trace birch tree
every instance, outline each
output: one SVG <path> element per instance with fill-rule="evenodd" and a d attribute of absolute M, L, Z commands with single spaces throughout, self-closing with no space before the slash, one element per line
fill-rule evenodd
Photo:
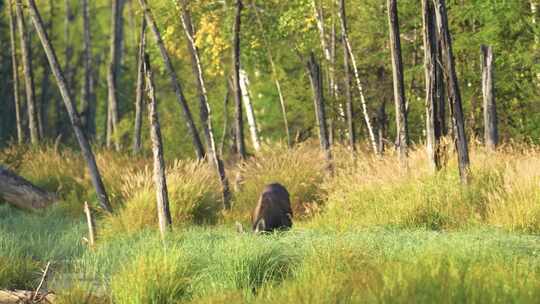
<path fill-rule="evenodd" d="M 37 112 L 34 85 L 34 78 L 31 57 L 30 41 L 28 35 L 25 19 L 23 12 L 23 7 L 22 0 L 16 0 L 16 10 L 17 22 L 20 40 L 22 60 L 26 95 L 26 101 L 28 113 L 28 121 L 30 133 L 30 139 L 32 144 L 37 144 L 39 141 L 39 134 Z"/>
<path fill-rule="evenodd" d="M 253 146 L 256 152 L 259 152 L 261 147 L 255 114 L 249 90 L 249 80 L 246 71 L 240 68 L 240 86 L 242 94 L 242 99 L 246 112 L 246 116 L 251 137 Z"/>
<path fill-rule="evenodd" d="M 408 137 L 407 114 L 403 70 L 399 24 L 397 0 L 388 0 L 387 4 L 389 25 L 390 43 L 392 61 L 393 75 L 394 95 L 396 119 L 396 126 L 398 137 L 398 152 L 401 163 L 405 166 L 408 152 Z"/>
<path fill-rule="evenodd" d="M 182 0 L 181 17 L 188 44 L 188 49 L 191 58 L 193 74 L 196 80 L 197 89 L 200 103 L 200 116 L 202 123 L 206 141 L 206 145 L 209 159 L 215 166 L 220 182 L 222 189 L 222 197 L 225 210 L 226 209 L 230 209 L 230 201 L 231 195 L 228 181 L 223 163 L 217 150 L 212 123 L 211 109 L 208 100 L 203 70 L 197 47 L 194 38 L 194 31 L 190 13 L 188 9 L 188 5 L 186 0 Z"/>
<path fill-rule="evenodd" d="M 119 118 L 117 94 L 117 80 L 120 62 L 119 63 L 120 56 L 119 58 L 121 43 L 121 33 L 120 29 L 121 13 L 121 0 L 112 0 L 111 28 L 110 43 L 109 65 L 107 71 L 108 103 L 107 111 L 108 115 L 107 122 L 107 129 L 106 144 L 108 148 L 110 148 L 113 140 L 113 135 L 116 131 Z M 114 141 L 116 150 L 120 150 L 120 145 L 117 137 Z"/>
<path fill-rule="evenodd" d="M 140 32 L 139 39 L 137 74 L 136 91 L 135 96 L 135 120 L 133 142 L 133 154 L 139 154 L 142 147 L 141 137 L 142 119 L 143 108 L 144 90 L 144 81 L 145 77 L 144 72 L 144 57 L 146 45 L 146 22 L 143 16 Z"/>
<path fill-rule="evenodd" d="M 241 0 L 236 0 L 236 12 L 233 30 L 233 69 L 235 105 L 235 129 L 236 149 L 242 160 L 246 159 L 247 155 L 245 146 L 243 124 L 242 101 L 241 83 L 240 74 L 240 41 L 241 19 L 241 15 L 243 7 L 243 4 Z"/>
<path fill-rule="evenodd" d="M 44 50 L 48 58 L 51 69 L 56 80 L 73 128 L 84 158 L 86 160 L 92 182 L 94 186 L 101 207 L 108 212 L 112 212 L 112 208 L 109 201 L 105 188 L 90 145 L 86 137 L 82 127 L 80 118 L 76 110 L 75 104 L 68 90 L 67 84 L 64 75 L 61 70 L 55 51 L 44 28 L 43 22 L 36 5 L 35 0 L 28 0 L 29 7 L 31 18 Z"/>
<path fill-rule="evenodd" d="M 202 160 L 206 154 L 200 138 L 199 133 L 196 127 L 190 110 L 182 90 L 182 88 L 172 64 L 167 50 L 165 46 L 159 30 L 146 0 L 139 0 L 142 9 L 148 26 L 154 37 L 160 52 L 167 73 L 169 77 L 178 102 L 182 110 L 187 128 L 192 140 L 197 159 Z"/>
<path fill-rule="evenodd" d="M 18 144 L 22 144 L 24 140 L 24 135 L 22 121 L 22 106 L 21 102 L 19 89 L 18 68 L 17 49 L 16 44 L 16 31 L 17 31 L 13 9 L 13 4 L 12 0 L 9 0 L 9 15 L 10 37 L 11 60 L 12 68 L 13 99 L 14 101 L 16 121 L 17 139 Z"/>
<path fill-rule="evenodd" d="M 328 129 L 326 123 L 326 115 L 323 91 L 323 84 L 320 66 L 317 62 L 313 53 L 311 54 L 307 64 L 309 72 L 311 86 L 313 93 L 313 97 L 319 133 L 320 144 L 326 160 L 327 162 L 327 167 L 330 172 L 332 171 L 332 157 L 329 139 Z"/>
<path fill-rule="evenodd" d="M 345 11 L 340 11 L 341 29 L 346 48 L 350 58 L 352 65 L 352 67 L 356 82 L 356 87 L 358 90 L 361 101 L 364 119 L 368 132 L 370 143 L 373 150 L 375 154 L 381 154 L 378 150 L 375 136 L 371 121 L 369 116 L 366 99 L 365 99 L 363 87 L 359 75 L 355 57 L 352 50 L 351 44 L 349 40 L 346 25 L 346 18 Z M 345 6 L 345 2 L 343 2 L 342 6 Z"/>

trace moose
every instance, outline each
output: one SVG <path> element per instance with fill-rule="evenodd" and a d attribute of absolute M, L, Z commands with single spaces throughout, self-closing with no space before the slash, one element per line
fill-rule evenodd
<path fill-rule="evenodd" d="M 291 207 L 289 192 L 287 190 L 284 186 L 278 183 L 273 183 L 266 185 L 252 214 L 252 228 L 254 232 L 271 232 L 275 230 L 286 230 L 292 227 L 292 221 L 293 213 Z"/>

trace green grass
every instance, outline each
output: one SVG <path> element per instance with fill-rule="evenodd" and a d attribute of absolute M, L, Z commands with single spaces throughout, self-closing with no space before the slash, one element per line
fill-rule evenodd
<path fill-rule="evenodd" d="M 151 172 L 145 160 L 137 160 L 139 167 L 110 153 L 98 154 L 97 161 L 110 163 L 104 174 L 116 205 L 116 212 L 111 216 L 97 213 L 98 243 L 92 250 L 82 243 L 86 228 L 80 209 L 81 201 L 94 196 L 85 174 L 69 179 L 71 165 L 81 162 L 72 152 L 63 152 L 67 161 L 47 150 L 30 151 L 18 165 L 19 171 L 32 180 L 61 193 L 63 202 L 43 212 L 28 213 L 0 204 L 0 288 L 35 289 L 45 263 L 52 261 L 52 278 L 46 285 L 57 292 L 61 303 L 294 303 L 537 303 L 540 296 L 540 206 L 538 184 L 540 180 L 540 153 L 534 151 L 490 154 L 474 150 L 471 184 L 461 186 L 453 162 L 449 162 L 449 168 L 436 174 L 429 173 L 423 154 L 417 151 L 411 152 L 409 172 L 397 167 L 394 157 L 347 159 L 345 150 L 336 150 L 336 172 L 332 177 L 321 172 L 324 165 L 315 149 L 306 145 L 293 150 L 264 151 L 262 155 L 228 171 L 230 177 L 241 176 L 235 187 L 233 211 L 223 214 L 219 200 L 220 194 L 212 168 L 205 164 L 178 162 L 168 165 L 168 178 L 174 227 L 165 240 L 161 240 L 157 231 Z M 289 188 L 296 214 L 295 225 L 291 231 L 267 235 L 236 232 L 233 221 L 246 222 L 264 184 L 271 181 L 281 181 Z M 58 168 L 48 182 L 46 170 L 52 170 L 52 165 L 42 168 L 37 164 L 50 158 Z"/>

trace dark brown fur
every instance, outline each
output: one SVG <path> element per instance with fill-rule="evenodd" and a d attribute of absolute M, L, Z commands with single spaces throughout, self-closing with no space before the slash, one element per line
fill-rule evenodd
<path fill-rule="evenodd" d="M 270 232 L 276 230 L 282 230 L 292 228 L 292 219 L 293 213 L 291 207 L 289 194 L 286 188 L 282 185 L 278 183 L 272 183 L 265 187 L 260 197 L 257 205 L 252 215 L 252 229 L 256 231 L 263 231 Z"/>

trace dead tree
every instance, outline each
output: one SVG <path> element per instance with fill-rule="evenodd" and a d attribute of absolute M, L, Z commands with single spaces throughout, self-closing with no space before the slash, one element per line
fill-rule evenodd
<path fill-rule="evenodd" d="M 112 209 L 103 183 L 90 145 L 86 137 L 82 127 L 81 121 L 72 98 L 69 93 L 65 78 L 62 72 L 54 49 L 44 28 L 43 22 L 36 5 L 35 0 L 28 0 L 31 18 L 44 50 L 48 58 L 51 69 L 56 80 L 73 128 L 80 147 L 88 166 L 91 179 L 96 191 L 99 202 L 102 208 L 111 213 Z"/>
<path fill-rule="evenodd" d="M 12 0 L 10 0 L 9 5 L 9 15 L 10 37 L 11 58 L 12 68 L 13 94 L 15 109 L 16 120 L 17 140 L 18 144 L 22 144 L 24 140 L 24 135 L 22 121 L 22 108 L 19 91 L 18 67 L 18 63 L 16 49 L 16 27 L 15 18 L 13 12 L 13 5 Z"/>
<path fill-rule="evenodd" d="M 83 42 L 84 54 L 83 52 L 84 60 L 84 78 L 82 87 L 81 108 L 81 118 L 86 132 L 89 137 L 93 134 L 95 128 L 94 125 L 94 115 L 95 109 L 94 98 L 94 86 L 93 61 L 91 49 L 92 44 L 91 43 L 90 16 L 89 0 L 83 0 L 82 4 L 83 14 L 83 26 L 84 38 Z"/>
<path fill-rule="evenodd" d="M 172 222 L 170 211 L 165 171 L 165 164 L 163 154 L 163 148 L 159 120 L 155 90 L 153 79 L 153 74 L 151 69 L 148 55 L 146 53 L 144 62 L 144 66 L 146 89 L 148 105 L 148 112 L 150 125 L 150 129 L 154 162 L 154 178 L 157 200 L 157 208 L 159 223 L 159 228 L 163 239 L 167 231 L 171 228 Z"/>
<path fill-rule="evenodd" d="M 323 86 L 322 75 L 319 64 L 317 62 L 313 53 L 311 53 L 307 66 L 309 71 L 310 81 L 311 87 L 313 92 L 313 96 L 317 121 L 318 124 L 320 144 L 327 162 L 327 167 L 329 171 L 332 171 L 332 157 L 329 139 L 328 129 L 326 123 L 326 116 L 323 92 Z"/>
<path fill-rule="evenodd" d="M 441 128 L 442 127 L 439 115 L 439 102 L 440 90 L 443 86 L 439 82 L 443 79 L 440 77 L 441 71 L 440 66 L 437 60 L 439 52 L 438 41 L 435 25 L 435 14 L 434 7 L 431 0 L 422 0 L 423 18 L 424 59 L 425 71 L 426 98 L 425 102 L 426 110 L 426 147 L 428 159 L 431 167 L 434 172 L 441 168 L 440 139 L 442 135 Z"/>
<path fill-rule="evenodd" d="M 153 34 L 162 57 L 167 73 L 171 80 L 171 84 L 175 92 L 178 102 L 182 108 L 185 121 L 188 131 L 191 136 L 197 158 L 201 160 L 205 157 L 205 153 L 203 145 L 200 138 L 199 133 L 196 127 L 190 110 L 182 90 L 182 88 L 171 62 L 160 33 L 150 9 L 147 4 L 146 0 L 138 0 L 144 13 L 145 18 L 148 25 Z"/>
<path fill-rule="evenodd" d="M 230 201 L 231 195 L 228 181 L 223 163 L 217 150 L 212 124 L 211 109 L 208 100 L 203 70 L 198 51 L 194 38 L 194 31 L 190 13 L 188 10 L 186 1 L 182 1 L 182 13 L 181 17 L 187 40 L 188 40 L 188 49 L 191 58 L 193 74 L 196 80 L 197 89 L 200 103 L 200 116 L 205 136 L 207 152 L 209 155 L 209 160 L 215 165 L 222 189 L 222 195 L 224 207 L 226 209 L 230 209 Z"/>
<path fill-rule="evenodd" d="M 344 85 L 346 100 L 346 114 L 348 130 L 349 145 L 353 153 L 356 153 L 356 134 L 354 118 L 354 109 L 352 97 L 351 83 L 350 64 L 350 57 L 346 47 L 344 47 L 344 52 L 343 56 L 344 60 L 344 72 L 345 74 Z M 345 0 L 340 0 L 340 13 L 341 19 L 342 37 L 343 45 L 346 45 L 346 41 L 345 34 L 347 32 L 346 13 Z"/>
<path fill-rule="evenodd" d="M 30 139 L 32 144 L 37 144 L 39 141 L 39 133 L 37 113 L 37 108 L 35 96 L 33 71 L 31 57 L 30 41 L 28 35 L 26 27 L 25 18 L 23 12 L 23 7 L 22 0 L 16 0 L 16 11 L 17 21 L 20 39 L 23 70 L 25 83 L 26 101 L 28 113 L 28 119 L 30 134 Z"/>
<path fill-rule="evenodd" d="M 494 62 L 492 47 L 483 45 L 481 48 L 482 52 L 482 83 L 484 118 L 484 132 L 485 146 L 493 152 L 498 144 L 498 138 L 497 115 L 493 81 L 493 60 Z"/>
<path fill-rule="evenodd" d="M 117 91 L 117 80 L 120 63 L 119 61 L 120 57 L 121 37 L 120 25 L 121 17 L 121 0 L 112 0 L 111 28 L 110 45 L 109 64 L 107 72 L 108 102 L 107 113 L 107 131 L 106 144 L 108 148 L 110 148 L 113 140 L 113 134 L 116 132 L 119 119 Z M 117 151 L 120 149 L 120 144 L 117 137 L 114 141 L 115 147 Z"/>
<path fill-rule="evenodd" d="M 240 40 L 241 18 L 241 14 L 243 7 L 242 0 L 236 0 L 236 13 L 233 31 L 233 69 L 235 105 L 235 129 L 236 149 L 242 159 L 246 159 L 247 156 L 245 146 L 243 125 L 242 102 L 242 96 L 240 80 Z"/>
<path fill-rule="evenodd" d="M 464 116 L 462 106 L 461 94 L 457 77 L 452 47 L 452 41 L 449 29 L 447 13 L 445 0 L 433 0 L 435 5 L 437 32 L 441 39 L 441 45 L 443 57 L 443 63 L 445 78 L 447 81 L 447 89 L 448 97 L 450 101 L 452 117 L 455 135 L 456 148 L 458 156 L 458 162 L 461 181 L 466 184 L 468 180 L 470 160 L 469 162 L 468 144 L 465 132 Z"/>
<path fill-rule="evenodd" d="M 397 2 L 398 0 L 387 0 L 389 27 L 391 53 L 393 72 L 394 95 L 396 118 L 396 125 L 398 141 L 398 151 L 400 160 L 402 164 L 406 165 L 406 160 L 408 152 L 408 137 L 407 114 L 405 93 L 401 47 Z"/>
<path fill-rule="evenodd" d="M 31 210 L 34 209 L 41 209 L 49 206 L 58 200 L 57 195 L 44 190 L 32 184 L 32 183 L 18 175 L 12 171 L 0 165 L 0 197 L 8 203 L 18 208 Z"/>
<path fill-rule="evenodd" d="M 141 28 L 139 42 L 138 58 L 137 75 L 136 91 L 135 110 L 136 108 L 135 115 L 134 135 L 133 139 L 133 153 L 138 154 L 142 148 L 141 135 L 143 107 L 144 83 L 144 57 L 146 41 L 146 22 L 143 17 Z"/>

